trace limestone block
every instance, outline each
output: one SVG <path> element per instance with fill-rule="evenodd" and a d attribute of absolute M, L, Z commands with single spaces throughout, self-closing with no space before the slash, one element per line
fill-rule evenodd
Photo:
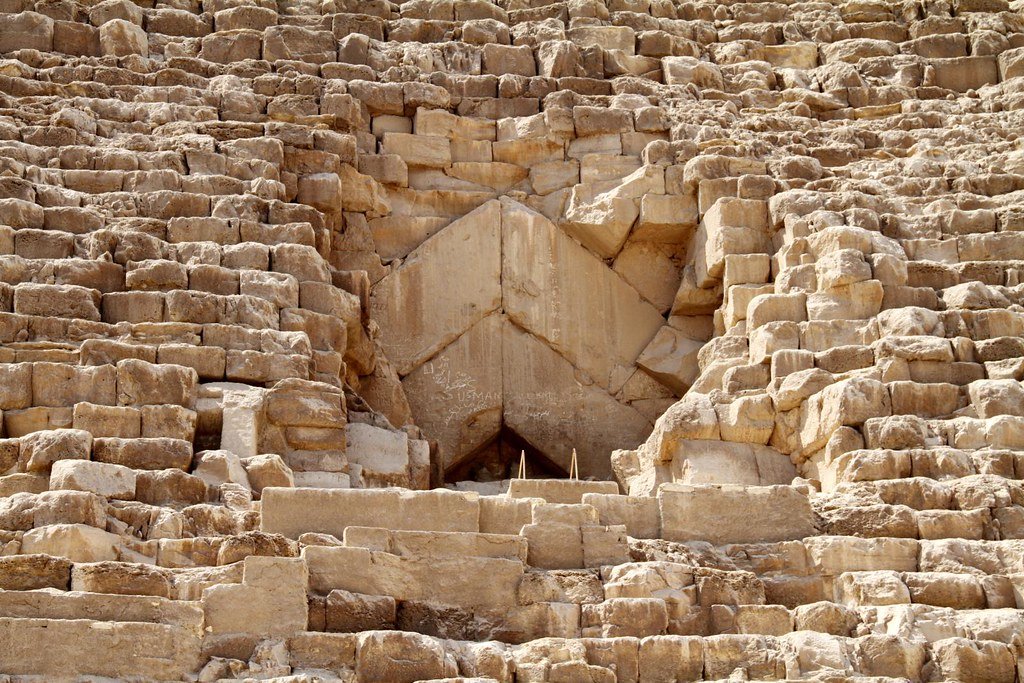
<path fill-rule="evenodd" d="M 71 590 L 107 594 L 151 596 L 171 598 L 171 576 L 166 570 L 139 563 L 108 562 L 76 563 L 71 571 Z"/>
<path fill-rule="evenodd" d="M 574 187 L 570 196 L 562 228 L 570 235 L 602 258 L 612 258 L 621 250 L 639 214 L 637 203 L 632 199 L 613 195 L 609 193 L 597 194 L 588 184 L 581 184 Z"/>
<path fill-rule="evenodd" d="M 662 57 L 662 66 L 666 85 L 682 85 L 693 84 L 701 88 L 720 90 L 724 89 L 723 78 L 721 72 L 716 65 L 706 61 L 699 60 L 693 57 L 682 56 Z"/>
<path fill-rule="evenodd" d="M 762 444 L 767 444 L 775 427 L 775 412 L 771 397 L 765 393 L 754 396 L 741 396 L 730 404 L 717 406 L 716 409 L 719 414 L 719 423 L 722 439 L 726 441 Z"/>
<path fill-rule="evenodd" d="M 111 364 L 92 367 L 78 367 L 62 363 L 33 363 L 31 386 L 32 390 L 33 404 L 37 406 L 60 406 L 71 407 L 82 402 L 104 405 L 112 405 L 116 403 L 116 370 Z"/>
<path fill-rule="evenodd" d="M 50 476 L 50 490 L 65 489 L 92 492 L 110 499 L 133 500 L 135 493 L 135 471 L 119 465 L 83 460 L 61 460 L 54 463 Z"/>
<path fill-rule="evenodd" d="M 881 309 L 884 291 L 880 282 L 876 280 L 866 280 L 847 285 L 836 286 L 827 291 L 812 293 L 807 298 L 807 316 L 809 320 L 863 320 L 876 316 Z"/>
<path fill-rule="evenodd" d="M 215 451 L 203 451 L 195 455 L 195 466 L 192 473 L 201 479 L 212 488 L 216 488 L 226 483 L 237 484 L 247 489 L 250 487 L 247 471 L 237 455 L 229 451 L 219 450 Z"/>
<path fill-rule="evenodd" d="M 572 449 L 577 449 L 580 475 L 606 478 L 611 473 L 608 455 L 611 449 L 628 447 L 646 438 L 650 431 L 650 423 L 635 410 L 618 402 L 596 384 L 586 384 L 580 381 L 578 371 L 564 358 L 533 336 L 506 322 L 503 331 L 504 420 L 507 427 L 539 449 L 568 473 Z"/>
<path fill-rule="evenodd" d="M 864 572 L 848 572 L 840 575 L 835 588 L 838 601 L 849 607 L 875 606 L 905 604 L 909 604 L 911 600 L 910 592 L 897 573 L 892 571 L 866 571 Z"/>
<path fill-rule="evenodd" d="M 254 29 L 258 31 L 277 24 L 278 18 L 277 14 L 270 8 L 254 6 L 239 6 L 217 11 L 214 15 L 214 24 L 217 32 L 241 29 Z"/>
<path fill-rule="evenodd" d="M 27 531 L 23 537 L 21 551 L 26 554 L 41 554 L 64 557 L 74 562 L 96 562 L 118 560 L 119 536 L 94 527 L 81 524 L 55 524 Z"/>
<path fill-rule="evenodd" d="M 207 626 L 214 633 L 253 633 L 263 635 L 286 635 L 306 629 L 308 620 L 307 589 L 309 578 L 305 563 L 300 559 L 276 557 L 248 556 L 244 561 L 243 584 L 220 584 L 204 589 L 202 600 Z"/>
<path fill-rule="evenodd" d="M 984 609 L 986 605 L 986 594 L 981 581 L 977 577 L 952 573 L 925 572 L 921 573 L 908 573 L 901 576 L 909 591 L 912 603 L 931 605 L 956 609 Z"/>
<path fill-rule="evenodd" d="M 744 668 L 752 677 L 765 678 L 785 677 L 785 665 L 780 651 L 770 646 L 768 636 L 731 634 L 712 636 L 704 639 L 704 655 L 705 677 L 713 680 L 726 677 L 737 668 Z"/>
<path fill-rule="evenodd" d="M 460 463 L 465 457 L 475 452 L 495 436 L 501 428 L 504 387 L 502 375 L 502 336 L 503 316 L 492 314 L 477 323 L 464 334 L 438 354 L 421 365 L 403 379 L 402 383 L 415 422 L 425 433 L 438 442 L 438 453 L 445 470 Z"/>
<path fill-rule="evenodd" d="M 32 385 L 33 363 L 5 363 L 0 365 L 0 410 L 24 409 L 33 406 Z"/>
<path fill-rule="evenodd" d="M 119 57 L 134 55 L 148 56 L 149 48 L 148 37 L 142 27 L 123 19 L 112 19 L 99 26 L 100 36 L 100 48 L 103 55 Z"/>
<path fill-rule="evenodd" d="M 888 415 L 891 411 L 891 401 L 884 385 L 876 380 L 856 378 L 838 382 L 827 387 L 804 402 L 800 409 L 800 438 L 803 448 L 807 451 L 812 451 L 824 444 L 835 430 L 844 425 L 859 426 L 868 418 Z"/>
<path fill-rule="evenodd" d="M 633 240 L 680 244 L 685 243 L 698 224 L 697 206 L 691 195 L 661 194 L 646 194 L 641 197 L 639 217 L 631 236 Z"/>
<path fill-rule="evenodd" d="M 645 635 L 663 635 L 668 626 L 668 616 L 665 601 L 655 598 L 612 598 L 596 605 L 584 605 L 582 609 L 582 625 L 584 629 L 591 627 L 603 638 L 628 637 L 639 637 Z"/>
<path fill-rule="evenodd" d="M 857 623 L 856 614 L 850 609 L 832 602 L 822 601 L 796 607 L 794 614 L 795 628 L 799 631 L 815 631 L 840 636 L 848 636 Z"/>
<path fill-rule="evenodd" d="M 643 683 L 653 683 L 657 681 L 675 681 L 698 680 L 703 674 L 703 650 L 701 638 L 696 636 L 656 635 L 642 638 L 640 642 L 639 659 L 639 680 Z"/>
<path fill-rule="evenodd" d="M 183 440 L 163 437 L 149 438 L 125 438 L 101 437 L 93 440 L 93 459 L 99 462 L 119 465 L 138 470 L 159 470 L 171 468 L 187 471 L 192 464 L 192 443 Z"/>
<path fill-rule="evenodd" d="M 918 569 L 918 542 L 913 539 L 842 537 L 832 536 L 818 536 L 804 539 L 804 543 L 814 564 L 821 573 L 830 576 L 837 576 L 845 571 L 868 571 L 885 570 L 913 572 Z"/>
<path fill-rule="evenodd" d="M 383 482 L 401 484 L 409 471 L 410 463 L 409 438 L 405 432 L 382 429 L 368 424 L 355 423 L 348 425 L 346 431 L 347 443 L 346 456 L 350 463 L 356 464 L 362 467 L 364 477 L 372 481 L 376 478 Z"/>
<path fill-rule="evenodd" d="M 265 29 L 263 43 L 263 60 L 274 61 L 281 59 L 304 61 L 312 63 L 322 63 L 333 61 L 337 55 L 337 44 L 331 31 L 316 31 L 298 26 L 270 26 Z"/>
<path fill-rule="evenodd" d="M 449 138 L 429 135 L 390 132 L 384 134 L 382 142 L 382 153 L 398 155 L 409 167 L 426 167 L 443 168 L 452 164 L 451 145 Z"/>
<path fill-rule="evenodd" d="M 584 552 L 581 529 L 579 525 L 560 523 L 536 523 L 523 526 L 521 533 L 528 543 L 528 564 L 532 567 L 546 569 L 571 569 L 584 567 Z"/>
<path fill-rule="evenodd" d="M 392 628 L 396 619 L 396 601 L 389 596 L 373 596 L 357 594 L 341 590 L 333 590 L 327 595 L 325 628 L 329 631 L 357 633 L 361 631 L 382 630 Z"/>
<path fill-rule="evenodd" d="M 145 438 L 172 438 L 191 442 L 194 438 L 197 424 L 197 412 L 175 405 L 150 405 L 139 408 L 142 422 L 141 429 L 141 436 Z M 101 436 L 116 436 L 124 438 L 130 438 L 131 434 L 105 434 Z"/>
<path fill-rule="evenodd" d="M 523 526 L 531 522 L 533 501 L 529 499 L 510 499 L 497 496 L 485 496 L 480 499 L 480 529 L 482 533 L 507 534 L 518 534 Z"/>
<path fill-rule="evenodd" d="M 614 482 L 561 479 L 514 479 L 509 482 L 507 496 L 512 499 L 539 498 L 548 503 L 557 504 L 580 504 L 584 496 L 592 494 L 618 494 L 618 487 Z"/>
<path fill-rule="evenodd" d="M 679 395 L 683 395 L 696 378 L 698 373 L 697 352 L 704 346 L 704 342 L 690 338 L 682 331 L 666 325 L 662 327 L 637 359 L 637 365 L 661 383 Z"/>
<path fill-rule="evenodd" d="M 72 564 L 68 559 L 41 554 L 22 554 L 0 557 L 0 588 L 6 591 L 22 591 L 53 588 L 63 591 L 69 589 Z"/>
<path fill-rule="evenodd" d="M 980 418 L 985 419 L 1001 415 L 1024 416 L 1024 388 L 1019 381 L 1011 379 L 993 380 L 978 380 L 968 385 L 968 391 L 971 403 Z"/>
<path fill-rule="evenodd" d="M 125 359 L 117 363 L 117 392 L 118 406 L 137 406 L 171 404 L 191 409 L 195 405 L 198 380 L 198 375 L 193 368 L 171 365 L 156 365 L 134 359 Z"/>
<path fill-rule="evenodd" d="M 439 641 L 416 633 L 385 631 L 368 631 L 358 635 L 356 655 L 356 679 L 362 683 L 387 680 L 397 683 L 412 683 L 419 680 L 440 679 L 457 672 L 446 666 L 444 651 Z"/>
<path fill-rule="evenodd" d="M 200 635 L 194 630 L 185 626 L 156 623 L 127 622 L 82 619 L 15 618 L 7 616 L 0 621 L 0 636 L 7 645 L 0 655 L 0 668 L 6 671 L 31 671 L 45 677 L 56 678 L 83 676 L 122 678 L 133 675 L 138 671 L 146 671 L 147 675 L 166 680 L 180 679 L 193 674 L 200 666 Z M 137 654 L 129 660 L 109 655 L 125 642 L 133 642 L 139 649 Z"/>
<path fill-rule="evenodd" d="M 474 493 L 464 493 L 441 490 L 418 492 L 395 489 L 337 490 L 290 489 L 272 487 L 264 490 L 261 529 L 269 533 L 279 533 L 293 539 L 305 532 L 329 533 L 341 538 L 347 526 L 376 526 L 391 529 L 405 529 L 431 531 L 477 531 L 479 527 L 479 497 Z"/>
<path fill-rule="evenodd" d="M 291 470 L 280 456 L 276 454 L 262 454 L 241 459 L 241 463 L 245 470 L 248 481 L 253 491 L 258 496 L 265 487 L 294 487 L 294 478 Z"/>
<path fill-rule="evenodd" d="M 155 471 L 141 471 L 137 473 L 136 484 L 136 500 L 151 505 L 178 505 L 182 506 L 195 505 L 208 502 L 210 495 L 210 491 L 202 479 L 185 473 L 177 468 Z"/>
<path fill-rule="evenodd" d="M 43 472 L 49 469 L 55 461 L 70 459 L 89 460 L 93 441 L 90 433 L 81 430 L 69 429 L 59 429 L 50 431 L 37 431 L 20 438 L 19 463 L 24 470 L 30 472 Z"/>
<path fill-rule="evenodd" d="M 626 528 L 624 525 L 600 526 L 581 526 L 581 532 L 583 551 L 583 566 L 591 568 L 620 564 L 630 559 L 628 549 Z"/>
<path fill-rule="evenodd" d="M 48 16 L 34 12 L 25 12 L 15 13 L 4 14 L 3 20 L 0 24 L 0 51 L 5 53 L 23 49 L 29 49 L 49 52 L 53 49 L 54 21 Z"/>
<path fill-rule="evenodd" d="M 539 75 L 553 78 L 570 77 L 581 75 L 580 52 L 579 47 L 570 41 L 562 40 L 547 40 L 539 44 L 536 52 L 537 70 Z"/>
<path fill-rule="evenodd" d="M 953 637 L 935 641 L 929 645 L 934 666 L 933 680 L 940 680 L 1010 682 L 1015 678 L 1015 668 L 1014 656 L 1010 648 L 1003 643 L 987 640 L 972 640 L 960 637 Z"/>
<path fill-rule="evenodd" d="M 696 486 L 672 484 L 661 484 L 658 492 L 662 521 L 662 538 L 676 541 L 706 540 L 716 545 L 761 541 L 768 542 L 803 539 L 816 533 L 808 497 L 794 488 L 783 486 L 760 487 L 714 486 Z M 755 515 L 758 519 L 771 520 L 752 529 L 749 522 Z"/>
<path fill-rule="evenodd" d="M 576 366 L 589 374 L 599 386 L 614 392 L 626 377 L 617 380 L 619 366 L 629 368 L 664 322 L 655 308 L 641 299 L 635 290 L 541 216 L 509 200 L 502 200 L 502 289 L 504 310 L 512 321 L 544 340 Z M 595 336 L 587 333 L 595 329 L 605 330 L 604 334 Z"/>
<path fill-rule="evenodd" d="M 959 92 L 964 92 L 970 89 L 975 89 L 999 82 L 999 70 L 996 57 L 989 55 L 946 58 L 939 58 L 929 60 L 935 71 L 935 84 L 939 87 L 950 89 Z"/>
<path fill-rule="evenodd" d="M 681 278 L 681 271 L 678 260 L 680 254 L 678 249 L 656 243 L 630 240 L 616 258 L 613 270 L 620 275 L 646 300 L 653 304 L 660 312 L 664 312 L 672 306 Z"/>
<path fill-rule="evenodd" d="M 446 554 L 435 552 L 426 555 L 415 553 L 399 555 L 364 548 L 309 546 L 302 553 L 310 568 L 311 587 L 319 593 L 337 589 L 370 595 L 388 595 L 400 601 L 424 601 L 476 610 L 508 610 L 515 602 L 517 589 L 523 577 L 524 566 L 521 561 L 501 558 Z"/>
<path fill-rule="evenodd" d="M 766 61 L 776 67 L 805 70 L 812 69 L 818 66 L 818 48 L 816 44 L 810 41 L 803 41 L 784 45 L 764 45 L 763 54 Z"/>
<path fill-rule="evenodd" d="M 443 231 L 425 242 L 408 257 L 402 266 L 379 282 L 372 292 L 371 313 L 382 329 L 381 345 L 401 376 L 407 374 L 497 307 L 501 299 L 500 233 L 501 229 L 500 206 L 499 202 L 489 202 L 450 225 Z M 423 297 L 431 297 L 429 307 Z M 467 272 L 466 264 L 473 264 Z"/>
<path fill-rule="evenodd" d="M 625 496 L 614 493 L 594 493 L 583 494 L 582 502 L 595 508 L 599 516 L 599 520 L 602 525 L 621 525 L 626 527 L 627 534 L 633 538 L 661 538 L 660 513 L 657 499 L 651 497 Z"/>
<path fill-rule="evenodd" d="M 75 318 L 93 321 L 100 321 L 99 306 L 102 299 L 98 290 L 72 285 L 50 285 L 27 283 L 21 283 L 14 289 L 13 312 L 29 315 L 48 316 L 64 318 Z"/>

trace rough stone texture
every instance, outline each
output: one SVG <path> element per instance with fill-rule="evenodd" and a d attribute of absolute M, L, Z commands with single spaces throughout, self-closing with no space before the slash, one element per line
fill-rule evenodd
<path fill-rule="evenodd" d="M 1024 631 L 1024 152 L 1024 8 L 1018 0 L 886 3 L 439 0 L 298 2 L 9 0 L 0 7 L 0 680 L 573 681 L 808 680 L 1015 681 L 1022 679 Z"/>

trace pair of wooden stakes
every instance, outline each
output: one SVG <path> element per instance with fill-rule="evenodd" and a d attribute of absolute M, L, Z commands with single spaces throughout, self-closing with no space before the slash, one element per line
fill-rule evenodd
<path fill-rule="evenodd" d="M 572 480 L 579 480 L 577 454 L 575 447 L 572 451 L 569 478 Z M 521 456 L 517 478 L 518 479 L 526 479 L 526 467 L 525 450 L 521 450 Z"/>

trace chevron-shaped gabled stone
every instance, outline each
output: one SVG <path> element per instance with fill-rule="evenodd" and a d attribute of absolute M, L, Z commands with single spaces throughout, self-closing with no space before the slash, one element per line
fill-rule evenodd
<path fill-rule="evenodd" d="M 382 330 L 381 343 L 403 379 L 416 424 L 439 443 L 443 468 L 452 468 L 493 439 L 505 424 L 556 463 L 567 467 L 572 448 L 578 448 L 582 474 L 609 476 L 608 456 L 613 448 L 630 446 L 646 437 L 652 427 L 646 418 L 613 397 L 636 370 L 635 360 L 665 322 L 661 315 L 615 272 L 542 215 L 508 198 L 487 202 L 428 239 L 373 290 L 373 312 Z M 500 259 L 500 270 L 493 267 L 496 254 Z"/>

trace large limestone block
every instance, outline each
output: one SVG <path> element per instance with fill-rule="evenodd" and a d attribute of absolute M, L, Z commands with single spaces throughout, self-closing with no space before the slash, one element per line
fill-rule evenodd
<path fill-rule="evenodd" d="M 356 652 L 356 679 L 361 683 L 371 683 L 377 681 L 387 681 L 397 683 L 413 683 L 417 681 L 445 678 L 458 673 L 456 667 L 448 665 L 441 641 L 415 633 L 388 631 L 369 631 L 359 635 Z"/>
<path fill-rule="evenodd" d="M 663 483 L 658 490 L 662 521 L 662 537 L 667 540 L 678 541 L 704 540 L 719 545 L 734 543 L 774 542 L 802 539 L 817 533 L 809 500 L 806 494 L 794 488 L 786 486 L 752 487 L 730 486 L 695 486 Z"/>
<path fill-rule="evenodd" d="M 353 423 L 346 427 L 346 457 L 350 463 L 360 465 L 363 469 L 363 477 L 377 479 L 385 482 L 390 479 L 397 485 L 406 480 L 410 464 L 409 457 L 409 439 L 407 433 L 400 431 L 383 429 L 369 424 Z"/>
<path fill-rule="evenodd" d="M 120 537 L 97 528 L 81 524 L 56 524 L 27 531 L 22 540 L 21 552 L 28 554 L 43 554 L 68 558 L 74 562 L 93 562 L 117 560 Z"/>
<path fill-rule="evenodd" d="M 724 86 L 722 74 L 717 65 L 694 57 L 682 56 L 662 57 L 662 67 L 666 84 L 683 86 L 691 83 L 700 88 L 721 90 Z"/>
<path fill-rule="evenodd" d="M 919 542 L 914 539 L 890 538 L 869 538 L 826 536 L 818 536 L 804 540 L 812 562 L 820 573 L 829 576 L 836 576 L 849 571 L 872 571 L 885 570 L 914 572 L 918 570 Z"/>
<path fill-rule="evenodd" d="M 1011 379 L 990 379 L 971 382 L 968 386 L 968 390 L 971 403 L 980 418 L 985 419 L 1001 415 L 1018 416 L 1024 416 L 1024 386 L 1018 381 Z"/>
<path fill-rule="evenodd" d="M 251 555 L 244 560 L 243 584 L 218 584 L 205 589 L 202 597 L 207 627 L 214 633 L 251 633 L 263 636 L 287 635 L 306 629 L 308 621 L 308 605 L 307 600 L 308 570 L 303 560 L 294 558 L 255 556 Z"/>
<path fill-rule="evenodd" d="M 616 391 L 631 374 L 628 370 L 665 321 L 652 305 L 642 300 L 636 291 L 602 262 L 577 244 L 542 216 L 508 199 L 502 201 L 502 285 L 504 309 L 510 320 L 543 340 L 606 390 Z"/>
<path fill-rule="evenodd" d="M 573 188 L 562 226 L 565 231 L 602 258 L 612 258 L 621 250 L 632 227 L 639 215 L 639 207 L 633 199 L 617 196 L 610 193 L 596 194 L 589 185 L 581 184 Z"/>
<path fill-rule="evenodd" d="M 71 318 L 95 321 L 101 320 L 99 309 L 101 298 L 100 291 L 89 288 L 73 285 L 51 285 L 26 282 L 20 284 L 14 289 L 13 304 L 14 312 L 28 315 L 49 316 L 63 318 Z"/>
<path fill-rule="evenodd" d="M 723 277 L 726 256 L 732 254 L 755 254 L 771 252 L 771 242 L 767 234 L 768 220 L 767 203 L 759 200 L 722 197 L 715 202 L 702 218 L 694 239 L 695 249 L 693 254 L 697 286 L 710 287 L 714 280 Z"/>
<path fill-rule="evenodd" d="M 520 560 L 442 553 L 443 544 L 438 550 L 423 554 L 411 552 L 402 555 L 356 547 L 309 546 L 302 553 L 309 568 L 311 588 L 321 594 L 336 589 L 371 595 L 386 595 L 399 600 L 427 601 L 438 604 L 481 609 L 508 609 L 514 605 L 519 584 L 523 577 L 524 565 Z"/>
<path fill-rule="evenodd" d="M 24 49 L 38 50 L 44 52 L 49 52 L 53 49 L 54 27 L 54 21 L 48 16 L 34 12 L 5 12 L 0 19 L 0 53 L 6 53 Z"/>
<path fill-rule="evenodd" d="M 196 369 L 173 365 L 158 365 L 135 359 L 127 359 L 117 362 L 117 394 L 118 404 L 124 406 L 136 406 L 173 404 L 192 409 L 196 401 L 198 378 Z"/>
<path fill-rule="evenodd" d="M 201 635 L 195 630 L 175 625 L 66 618 L 62 619 L 2 617 L 0 621 L 0 640 L 5 644 L 0 650 L 0 670 L 10 674 L 27 674 L 48 678 L 75 678 L 95 676 L 116 679 L 143 677 L 159 680 L 185 680 L 200 668 Z"/>
<path fill-rule="evenodd" d="M 421 365 L 402 380 L 414 421 L 430 439 L 437 441 L 439 457 L 445 470 L 454 466 L 492 439 L 501 430 L 504 387 L 502 375 L 502 328 L 505 318 L 496 312 L 480 321 L 441 352 Z"/>
<path fill-rule="evenodd" d="M 142 27 L 123 19 L 113 19 L 102 24 L 99 28 L 100 47 L 102 54 L 107 56 L 122 57 L 130 55 L 137 55 L 148 56 L 148 36 Z"/>
<path fill-rule="evenodd" d="M 430 491 L 412 491 L 396 489 L 299 489 L 270 487 L 263 490 L 261 529 L 269 533 L 279 533 L 292 539 L 306 532 L 329 533 L 341 539 L 348 526 L 360 526 L 429 531 L 479 531 L 479 496 L 474 493 L 449 491 L 442 489 Z"/>
<path fill-rule="evenodd" d="M 136 474 L 133 470 L 120 465 L 82 460 L 61 460 L 54 463 L 50 475 L 50 490 L 62 489 L 92 492 L 110 499 L 133 500 L 135 495 Z"/>
<path fill-rule="evenodd" d="M 454 222 L 414 250 L 401 266 L 378 283 L 372 292 L 371 311 L 381 330 L 380 342 L 388 358 L 403 377 L 456 339 L 467 329 L 499 306 L 501 301 L 501 214 L 499 201 L 491 201 Z"/>
<path fill-rule="evenodd" d="M 576 368 L 542 341 L 507 322 L 503 332 L 505 397 L 504 419 L 506 425 L 568 472 L 573 448 L 577 449 L 580 475 L 586 477 L 609 478 L 611 474 L 610 453 L 614 449 L 631 447 L 646 438 L 651 429 L 650 423 L 635 410 L 618 402 L 598 385 L 581 382 Z"/>
<path fill-rule="evenodd" d="M 971 681 L 998 683 L 1012 683 L 1015 679 L 1015 671 L 1019 666 L 1019 660 L 1016 660 L 1013 649 L 1005 643 L 979 638 L 977 640 L 960 637 L 951 637 L 933 642 L 930 646 L 933 664 L 935 669 L 931 680 Z"/>
<path fill-rule="evenodd" d="M 877 380 L 864 378 L 853 378 L 830 385 L 804 402 L 800 409 L 799 435 L 801 444 L 805 452 L 812 452 L 825 444 L 832 433 L 842 426 L 860 426 L 869 418 L 889 415 L 891 411 L 891 400 L 885 385 Z"/>
<path fill-rule="evenodd" d="M 606 481 L 591 481 L 564 479 L 514 479 L 509 482 L 508 497 L 513 499 L 520 498 L 540 498 L 548 503 L 561 504 L 578 504 L 582 502 L 583 496 L 590 494 L 618 494 L 618 487 L 614 482 Z"/>
<path fill-rule="evenodd" d="M 637 359 L 636 364 L 654 378 L 680 396 L 692 385 L 699 372 L 697 353 L 703 347 L 705 342 L 689 338 L 685 333 L 667 325 L 662 327 Z"/>
<path fill-rule="evenodd" d="M 652 683 L 666 681 L 681 681 L 700 680 L 703 675 L 703 650 L 701 638 L 697 636 L 662 635 L 645 637 L 640 641 L 639 658 L 639 682 L 644 683 Z"/>
<path fill-rule="evenodd" d="M 53 429 L 33 432 L 21 438 L 19 442 L 19 462 L 24 471 L 33 472 L 47 471 L 55 462 L 63 460 L 89 460 L 93 440 L 91 434 L 82 430 L 68 429 Z"/>
<path fill-rule="evenodd" d="M 37 554 L 22 554 L 0 557 L 0 589 L 7 591 L 22 591 L 53 588 L 63 591 L 69 589 L 72 564 L 67 558 Z"/>
<path fill-rule="evenodd" d="M 71 590 L 99 594 L 116 594 L 136 596 L 153 596 L 170 599 L 172 575 L 165 569 L 142 563 L 128 562 L 98 562 L 96 563 L 76 563 L 71 573 Z"/>
<path fill-rule="evenodd" d="M 660 513 L 657 499 L 652 497 L 620 495 L 616 493 L 585 493 L 582 502 L 595 508 L 598 512 L 600 524 L 608 526 L 615 525 L 624 526 L 628 535 L 633 538 L 660 538 Z"/>
<path fill-rule="evenodd" d="M 445 137 L 430 135 L 390 132 L 383 134 L 382 153 L 398 155 L 411 167 L 443 167 L 452 165 L 451 141 Z"/>

